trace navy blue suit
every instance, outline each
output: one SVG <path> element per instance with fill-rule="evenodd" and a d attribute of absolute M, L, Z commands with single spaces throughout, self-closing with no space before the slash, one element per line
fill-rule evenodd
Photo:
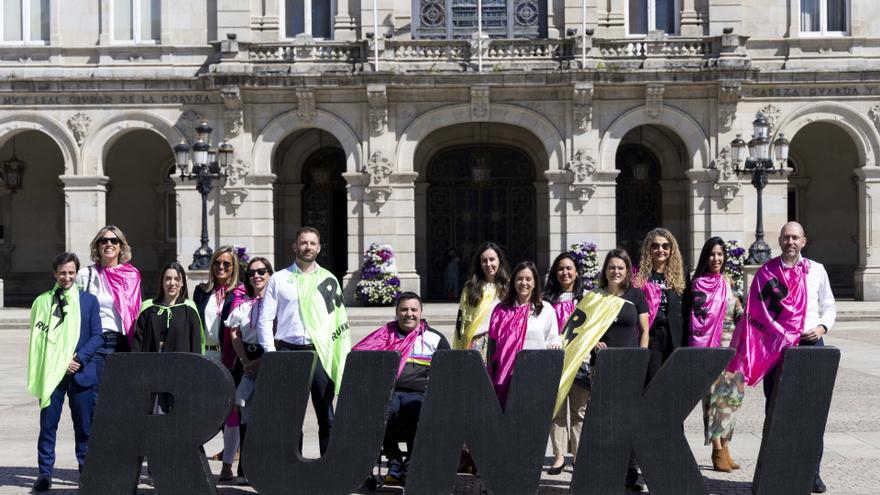
<path fill-rule="evenodd" d="M 97 350 L 103 343 L 102 329 L 97 298 L 88 292 L 79 291 L 81 320 L 80 336 L 75 349 L 76 355 L 81 364 L 80 369 L 72 375 L 66 375 L 52 394 L 50 405 L 40 411 L 40 431 L 37 443 L 39 471 L 39 475 L 51 477 L 55 460 L 55 448 L 57 427 L 61 416 L 65 395 L 69 397 L 76 443 L 76 455 L 81 470 L 85 459 L 94 405 L 94 391 L 98 382 L 96 364 L 93 359 Z"/>

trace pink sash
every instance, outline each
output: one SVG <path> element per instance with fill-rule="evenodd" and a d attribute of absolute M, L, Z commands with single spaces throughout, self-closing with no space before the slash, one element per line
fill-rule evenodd
<path fill-rule="evenodd" d="M 564 327 L 570 316 L 573 312 L 576 304 L 574 300 L 569 300 L 567 301 L 562 301 L 551 305 L 552 306 L 556 315 L 558 326 L 559 334 L 562 335 Z"/>
<path fill-rule="evenodd" d="M 777 257 L 767 262 L 756 274 L 749 291 L 744 314 L 737 325 L 730 346 L 736 349 L 736 354 L 726 370 L 742 373 L 748 385 L 754 386 L 781 360 L 784 350 L 797 345 L 804 328 L 807 303 L 807 286 L 806 279 L 810 268 L 808 260 L 803 259 L 793 268 L 783 268 L 781 257 Z"/>
<path fill-rule="evenodd" d="M 361 350 L 374 351 L 398 351 L 401 356 L 397 374 L 397 378 L 401 375 L 407 360 L 411 354 L 417 337 L 425 331 L 426 324 L 423 319 L 418 328 L 410 332 L 401 338 L 398 334 L 398 326 L 396 321 L 392 321 L 374 331 L 365 337 L 352 348 L 353 351 Z"/>
<path fill-rule="evenodd" d="M 487 367 L 489 375 L 501 404 L 505 404 L 513 371 L 516 354 L 523 348 L 528 324 L 528 319 L 532 309 L 530 304 L 514 307 L 499 305 L 493 311 L 490 321 L 488 333 L 489 338 L 495 340 L 496 346 Z"/>
<path fill-rule="evenodd" d="M 695 279 L 692 283 L 692 307 L 690 317 L 690 328 L 689 347 L 719 347 L 722 340 L 727 301 L 729 296 L 729 285 L 721 273 L 705 275 Z"/>
<path fill-rule="evenodd" d="M 122 330 L 131 342 L 133 326 L 139 314 L 142 300 L 141 287 L 141 276 L 138 270 L 129 263 L 125 263 L 112 267 L 103 267 L 96 265 L 97 272 L 102 277 L 112 296 L 114 303 L 114 307 L 120 315 L 122 326 Z"/>
<path fill-rule="evenodd" d="M 221 361 L 230 371 L 234 368 L 237 357 L 232 344 L 230 329 L 226 326 L 224 321 L 220 321 L 220 326 L 222 334 L 221 339 Z M 229 313 L 244 302 L 249 300 L 246 288 L 242 283 L 233 289 L 233 299 L 230 304 L 230 308 Z M 215 289 L 215 293 L 221 290 L 224 295 L 219 305 L 219 309 L 222 314 L 222 309 L 225 299 L 225 291 L 219 286 Z"/>

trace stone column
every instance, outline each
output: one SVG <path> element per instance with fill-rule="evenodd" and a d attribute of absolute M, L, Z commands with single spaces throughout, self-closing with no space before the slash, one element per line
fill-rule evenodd
<path fill-rule="evenodd" d="M 90 258 L 89 244 L 99 228 L 106 225 L 106 199 L 108 176 L 85 176 L 63 175 L 59 177 L 63 185 L 65 208 L 65 244 L 68 251 L 76 253 L 83 263 L 87 263 Z"/>
<path fill-rule="evenodd" d="M 346 172 L 342 174 L 347 183 L 347 204 L 346 209 L 348 213 L 347 244 L 347 271 L 342 281 L 345 303 L 349 305 L 356 304 L 355 293 L 356 285 L 360 278 L 360 267 L 362 255 L 366 247 L 363 233 L 365 229 L 366 194 L 365 190 L 369 182 L 369 177 L 361 172 Z"/>
<path fill-rule="evenodd" d="M 184 181 L 178 176 L 173 176 L 172 179 L 175 185 L 176 200 L 177 246 L 177 258 L 183 266 L 188 267 L 193 261 L 193 253 L 200 245 L 201 223 L 201 196 L 196 190 L 195 181 Z M 208 209 L 208 223 L 209 243 L 212 236 L 212 229 L 213 225 L 211 211 L 212 205 L 209 196 Z M 211 248 L 216 246 L 212 243 Z"/>
<path fill-rule="evenodd" d="M 702 18 L 701 14 L 697 9 L 695 5 L 695 0 L 682 0 L 682 8 L 680 16 L 680 35 L 687 37 L 699 37 L 703 36 Z"/>
<path fill-rule="evenodd" d="M 873 200 L 874 195 L 880 197 L 880 167 L 864 167 L 854 170 L 857 178 L 859 229 L 858 237 L 859 245 L 859 266 L 854 276 L 856 295 L 856 300 L 873 301 L 880 300 L 880 244 L 873 242 L 880 234 L 880 205 Z"/>
<path fill-rule="evenodd" d="M 430 184 L 426 182 L 416 182 L 414 185 L 414 212 L 415 234 L 415 244 L 418 248 L 416 251 L 416 272 L 426 274 L 428 269 L 427 244 L 427 190 Z M 421 285 L 419 294 L 425 294 L 428 288 L 423 284 L 419 284 Z"/>
<path fill-rule="evenodd" d="M 336 15 L 334 19 L 333 34 L 334 40 L 343 41 L 352 41 L 356 39 L 356 24 L 355 20 L 350 14 L 349 0 L 337 0 Z"/>

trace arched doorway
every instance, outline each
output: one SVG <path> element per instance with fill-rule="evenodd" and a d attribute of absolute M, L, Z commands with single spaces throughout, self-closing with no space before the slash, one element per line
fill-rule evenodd
<path fill-rule="evenodd" d="M 442 149 L 429 160 L 427 175 L 429 185 L 426 192 L 427 240 L 428 261 L 426 298 L 435 299 L 447 299 L 444 275 L 450 259 L 450 250 L 455 250 L 461 260 L 459 264 L 459 286 L 463 285 L 470 260 L 479 244 L 488 240 L 502 245 L 506 250 L 511 263 L 526 260 L 536 260 L 536 212 L 535 167 L 528 155 L 515 147 L 480 144 L 471 144 Z"/>
<path fill-rule="evenodd" d="M 347 229 L 347 199 L 346 182 L 342 175 L 346 169 L 346 156 L 340 143 L 331 133 L 318 129 L 305 129 L 287 136 L 278 146 L 275 154 L 273 171 L 278 177 L 274 188 L 275 200 L 275 262 L 278 268 L 291 265 L 294 260 L 292 248 L 296 231 L 304 225 L 316 227 L 321 233 L 321 251 L 318 262 L 342 280 L 348 268 Z"/>
<path fill-rule="evenodd" d="M 645 233 L 663 223 L 661 203 L 660 167 L 657 159 L 651 151 L 642 145 L 631 144 L 620 146 L 616 156 L 616 167 L 620 172 L 616 180 L 616 221 L 617 245 L 625 249 L 636 262 Z"/>
<path fill-rule="evenodd" d="M 796 133 L 791 142 L 790 156 L 794 166 L 794 173 L 790 177 L 789 193 L 795 196 L 789 200 L 789 218 L 801 223 L 806 231 L 807 243 L 803 251 L 804 255 L 825 265 L 835 297 L 849 298 L 855 295 L 854 275 L 859 264 L 858 197 L 854 174 L 855 168 L 859 166 L 858 151 L 851 137 L 840 126 L 826 122 L 814 122 L 804 127 Z M 775 238 L 775 232 L 768 232 L 768 237 Z"/>
<path fill-rule="evenodd" d="M 49 135 L 38 131 L 23 131 L 8 139 L 0 149 L 0 160 L 9 160 L 13 154 L 20 160 L 26 163 L 22 178 L 21 188 L 13 194 L 5 186 L 0 186 L 0 278 L 4 279 L 5 303 L 9 306 L 29 306 L 36 295 L 50 288 L 53 282 L 50 263 L 54 256 L 65 250 L 64 195 L 58 177 L 64 173 L 65 165 L 61 149 Z"/>
<path fill-rule="evenodd" d="M 313 226 L 321 232 L 323 237 L 328 237 L 333 242 L 324 242 L 318 258 L 318 263 L 333 272 L 340 281 L 345 276 L 347 265 L 345 240 L 346 236 L 346 183 L 342 175 L 345 171 L 345 156 L 342 148 L 321 148 L 310 155 L 303 164 L 302 181 L 304 185 L 302 195 L 303 225 Z"/>
<path fill-rule="evenodd" d="M 176 196 L 171 176 L 175 171 L 174 155 L 166 139 L 155 132 L 147 130 L 135 130 L 121 136 L 112 143 L 105 156 L 105 171 L 109 178 L 107 200 L 107 222 L 122 228 L 132 248 L 132 263 L 142 272 L 142 290 L 145 297 L 152 297 L 158 289 L 160 270 L 166 263 L 177 260 L 176 229 Z"/>
<path fill-rule="evenodd" d="M 691 165 L 686 145 L 680 136 L 667 127 L 660 125 L 642 125 L 629 130 L 621 140 L 615 155 L 615 166 L 620 172 L 616 180 L 616 224 L 618 245 L 625 248 L 637 263 L 642 241 L 647 231 L 660 226 L 668 228 L 677 239 L 685 264 L 689 263 L 691 254 L 690 237 L 691 229 L 688 182 L 684 173 Z"/>

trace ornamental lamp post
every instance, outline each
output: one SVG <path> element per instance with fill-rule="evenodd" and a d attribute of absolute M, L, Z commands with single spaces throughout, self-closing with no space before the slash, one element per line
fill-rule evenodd
<path fill-rule="evenodd" d="M 213 251 L 209 245 L 207 222 L 207 197 L 213 189 L 215 182 L 227 177 L 227 170 L 231 163 L 235 147 L 226 141 L 216 148 L 210 145 L 210 135 L 213 130 L 206 122 L 202 122 L 195 130 L 197 135 L 197 140 L 191 147 L 183 140 L 173 148 L 177 166 L 180 172 L 179 177 L 183 180 L 196 180 L 196 190 L 200 193 L 202 201 L 201 235 L 200 245 L 193 254 L 193 263 L 189 266 L 189 270 L 208 270 Z"/>
<path fill-rule="evenodd" d="M 745 262 L 749 265 L 762 265 L 771 258 L 771 249 L 764 239 L 762 192 L 768 181 L 768 175 L 775 172 L 782 175 L 787 162 L 790 143 L 781 132 L 773 142 L 771 157 L 771 143 L 769 139 L 769 125 L 763 116 L 759 116 L 753 123 L 754 133 L 751 140 L 746 144 L 739 133 L 731 143 L 732 157 L 737 175 L 751 174 L 751 183 L 757 190 L 757 218 L 755 234 L 755 241 L 749 248 L 749 255 Z M 744 157 L 746 147 L 748 151 L 748 157 Z"/>
<path fill-rule="evenodd" d="M 2 169 L 2 182 L 5 187 L 10 193 L 14 193 L 22 188 L 24 171 L 26 167 L 26 163 L 18 158 L 16 154 L 15 139 L 15 135 L 12 138 L 12 155 L 7 159 L 2 161 L 0 165 L 0 169 Z"/>

